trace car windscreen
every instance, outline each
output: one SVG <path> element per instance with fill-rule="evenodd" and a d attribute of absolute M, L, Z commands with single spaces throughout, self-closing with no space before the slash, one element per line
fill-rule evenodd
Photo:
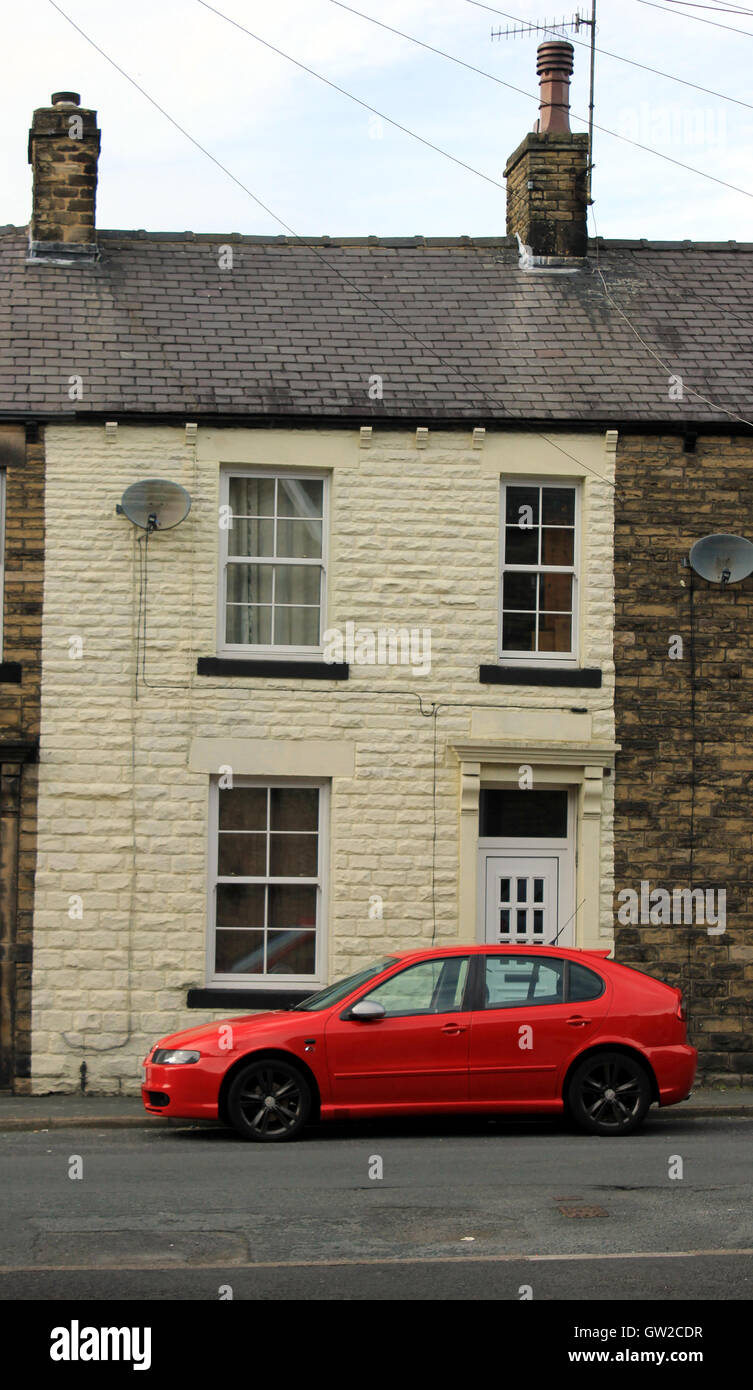
<path fill-rule="evenodd" d="M 334 1005 L 344 998 L 353 990 L 397 962 L 397 958 L 387 957 L 369 965 L 358 972 L 315 993 L 294 1006 L 295 1011 L 318 1011 Z"/>

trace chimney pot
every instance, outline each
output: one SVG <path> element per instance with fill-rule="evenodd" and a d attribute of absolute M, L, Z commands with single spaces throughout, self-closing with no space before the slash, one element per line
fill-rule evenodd
<path fill-rule="evenodd" d="M 554 41 L 540 44 L 537 51 L 537 72 L 540 84 L 540 111 L 538 129 L 539 133 L 569 133 L 569 99 L 570 79 L 574 65 L 574 50 L 571 43 L 564 41 Z"/>
<path fill-rule="evenodd" d="M 51 94 L 51 106 L 64 105 L 79 106 L 81 98 L 79 93 L 62 91 Z"/>

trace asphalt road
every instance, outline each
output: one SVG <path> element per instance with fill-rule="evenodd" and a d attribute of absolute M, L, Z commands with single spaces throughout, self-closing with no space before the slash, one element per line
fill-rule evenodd
<path fill-rule="evenodd" d="M 0 1298 L 11 1299 L 219 1300 L 230 1287 L 233 1299 L 519 1299 L 528 1285 L 534 1299 L 749 1300 L 753 1292 L 753 1118 L 686 1118 L 677 1112 L 653 1113 L 642 1133 L 612 1142 L 571 1133 L 557 1122 L 475 1120 L 360 1124 L 322 1127 L 300 1142 L 277 1147 L 247 1144 L 221 1128 L 7 1132 L 0 1136 Z M 83 1177 L 71 1178 L 79 1158 Z"/>

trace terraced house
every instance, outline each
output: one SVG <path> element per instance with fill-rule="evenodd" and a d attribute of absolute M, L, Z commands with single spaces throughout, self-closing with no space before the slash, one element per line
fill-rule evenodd
<path fill-rule="evenodd" d="M 301 239 L 99 231 L 94 214 L 99 141 L 96 114 L 66 92 L 35 113 L 30 142 L 35 187 L 31 229 L 7 228 L 0 237 L 15 374 L 4 408 L 40 428 L 45 458 L 45 562 L 38 853 L 35 883 L 32 1084 L 34 1090 L 136 1090 L 139 1060 L 153 1038 L 196 1020 L 289 1003 L 387 950 L 427 943 L 485 940 L 594 946 L 686 983 L 745 980 L 742 927 L 678 952 L 678 928 L 621 926 L 613 892 L 633 880 L 657 810 L 634 720 L 645 690 L 637 634 L 651 612 L 630 578 L 630 535 L 651 547 L 640 468 L 673 469 L 700 421 L 720 416 L 669 385 L 641 338 L 729 410 L 737 388 L 696 327 L 688 357 L 676 329 L 676 266 L 703 266 L 704 291 L 686 312 L 714 319 L 716 291 L 734 282 L 744 251 L 586 240 L 587 138 L 568 130 L 565 94 L 573 50 L 558 43 L 540 50 L 541 121 L 508 160 L 508 228 L 500 238 Z M 615 718 L 615 650 L 628 752 L 624 775 Z M 619 610 L 624 631 L 614 634 L 615 504 L 620 537 Z M 732 1049 L 713 1043 L 714 1066 L 732 1069 Z"/>

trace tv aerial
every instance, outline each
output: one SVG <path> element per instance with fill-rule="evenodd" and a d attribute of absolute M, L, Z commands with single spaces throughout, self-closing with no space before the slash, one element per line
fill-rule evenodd
<path fill-rule="evenodd" d="M 154 531 L 171 529 L 182 523 L 190 512 L 191 496 L 181 485 L 165 479 L 151 478 L 130 485 L 123 494 L 120 503 L 116 505 L 116 513 L 125 515 L 128 520 L 151 535 Z"/>
<path fill-rule="evenodd" d="M 743 537 L 722 533 L 704 537 L 695 542 L 690 551 L 689 560 L 690 566 L 699 576 L 713 583 L 720 583 L 722 587 L 741 580 L 753 573 L 753 543 Z"/>

